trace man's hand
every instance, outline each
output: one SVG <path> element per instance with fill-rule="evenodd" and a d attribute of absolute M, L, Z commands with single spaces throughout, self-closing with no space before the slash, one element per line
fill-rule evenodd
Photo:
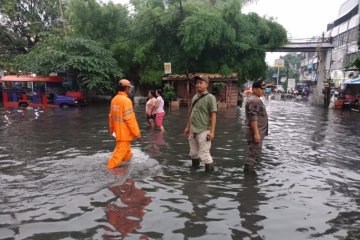
<path fill-rule="evenodd" d="M 210 137 L 210 141 L 213 141 L 215 137 L 215 134 L 210 132 L 208 136 Z"/>
<path fill-rule="evenodd" d="M 189 137 L 190 133 L 190 129 L 189 128 L 185 128 L 184 132 L 184 136 L 187 137 Z"/>
<path fill-rule="evenodd" d="M 141 137 L 143 136 L 139 135 L 134 138 L 139 141 L 143 138 Z"/>

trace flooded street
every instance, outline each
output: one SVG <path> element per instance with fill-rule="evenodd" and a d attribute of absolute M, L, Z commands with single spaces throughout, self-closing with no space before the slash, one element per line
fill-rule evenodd
<path fill-rule="evenodd" d="M 134 156 L 130 163 L 113 171 L 106 170 L 106 162 L 115 147 L 114 139 L 108 134 L 108 104 L 99 104 L 77 109 L 0 109 L 0 239 L 193 239 L 264 239 L 268 240 L 339 239 L 354 240 L 360 238 L 360 113 L 309 106 L 307 101 L 272 101 L 266 102 L 269 118 L 269 136 L 264 140 L 262 160 L 257 169 L 258 177 L 244 177 L 242 169 L 246 149 L 243 108 L 219 112 L 215 139 L 211 150 L 216 164 L 214 173 L 204 173 L 204 167 L 197 171 L 191 171 L 187 140 L 183 135 L 187 112 L 186 108 L 167 113 L 164 121 L 165 133 L 149 130 L 144 113 L 144 105 L 136 106 L 136 113 L 143 137 L 142 141 L 133 143 Z"/>

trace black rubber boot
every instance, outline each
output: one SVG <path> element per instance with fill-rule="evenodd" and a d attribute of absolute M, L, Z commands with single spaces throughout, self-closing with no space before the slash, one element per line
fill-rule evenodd
<path fill-rule="evenodd" d="M 192 167 L 199 167 L 200 165 L 200 159 L 192 159 Z"/>
<path fill-rule="evenodd" d="M 208 164 L 205 164 L 205 172 L 213 172 L 214 170 L 214 164 L 212 163 Z"/>

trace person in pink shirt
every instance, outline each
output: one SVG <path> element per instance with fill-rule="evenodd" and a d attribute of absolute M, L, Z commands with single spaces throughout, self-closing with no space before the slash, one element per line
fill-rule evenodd
<path fill-rule="evenodd" d="M 164 106 L 164 101 L 162 97 L 163 92 L 161 91 L 163 90 L 159 89 L 157 90 L 156 91 L 156 99 L 155 106 L 153 112 L 157 116 L 155 117 L 156 121 L 156 124 L 160 129 L 163 132 L 165 132 L 163 125 L 163 120 L 165 115 Z"/>
<path fill-rule="evenodd" d="M 154 113 L 152 113 L 155 106 L 156 99 L 155 96 L 155 91 L 151 90 L 148 93 L 148 98 L 149 98 L 147 102 L 146 103 L 145 114 L 146 112 L 147 121 L 149 122 L 150 128 L 151 129 L 155 128 L 154 127 L 155 122 L 155 118 L 156 114 Z"/>

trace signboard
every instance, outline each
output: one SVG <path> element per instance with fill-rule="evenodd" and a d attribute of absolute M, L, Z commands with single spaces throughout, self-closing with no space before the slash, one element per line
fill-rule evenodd
<path fill-rule="evenodd" d="M 169 62 L 165 63 L 164 64 L 164 73 L 167 74 L 171 74 L 172 72 L 171 67 L 171 63 Z"/>
<path fill-rule="evenodd" d="M 283 68 L 284 66 L 284 59 L 276 59 L 275 62 L 275 67 L 279 68 Z"/>

